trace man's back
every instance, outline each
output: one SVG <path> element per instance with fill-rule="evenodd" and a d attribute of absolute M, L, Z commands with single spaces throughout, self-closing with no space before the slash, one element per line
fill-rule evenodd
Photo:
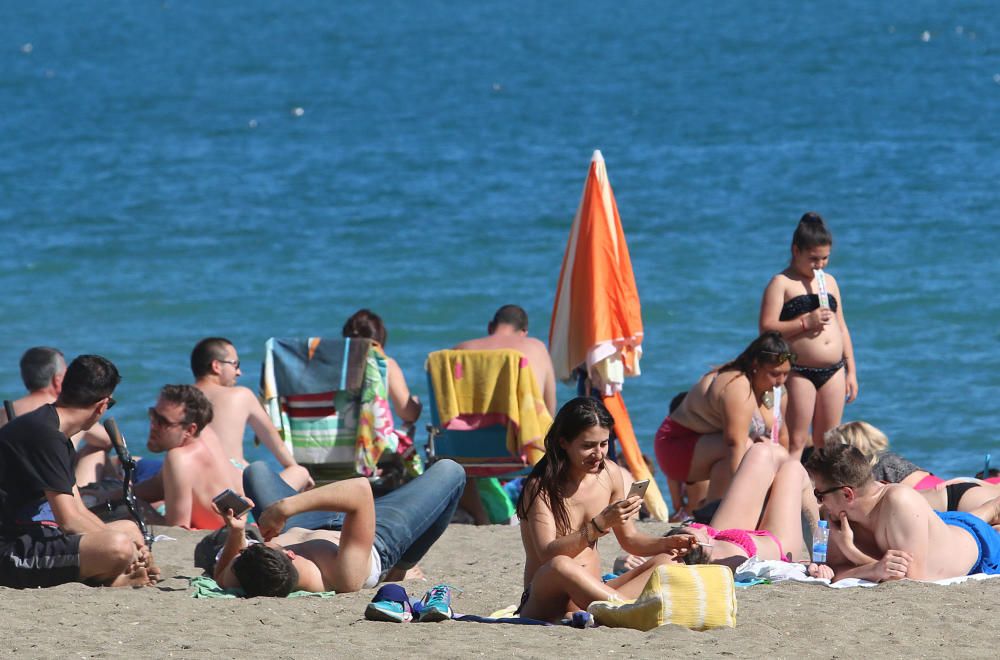
<path fill-rule="evenodd" d="M 246 464 L 243 449 L 244 432 L 250 415 L 249 403 L 258 404 L 250 390 L 241 386 L 225 386 L 199 381 L 196 385 L 212 403 L 213 417 L 207 428 L 211 430 L 227 458 Z"/>
<path fill-rule="evenodd" d="M 856 535 L 856 545 L 873 557 L 882 557 L 889 549 L 908 552 L 913 558 L 906 577 L 921 580 L 935 580 L 966 575 L 976 563 L 980 551 L 977 542 L 968 532 L 945 523 L 918 492 L 900 484 L 888 484 L 880 501 Z"/>
<path fill-rule="evenodd" d="M 512 349 L 521 352 L 527 359 L 541 391 L 550 414 L 554 415 L 556 399 L 554 370 L 550 356 L 544 344 L 537 339 L 519 334 L 493 334 L 487 336 L 462 342 L 455 346 L 455 350 L 483 350 Z"/>
<path fill-rule="evenodd" d="M 167 524 L 201 529 L 216 529 L 222 526 L 224 520 L 213 512 L 212 499 L 227 488 L 242 494 L 241 471 L 235 467 L 225 454 L 210 427 L 206 427 L 196 439 L 188 444 L 168 450 L 164 463 L 163 474 Z"/>
<path fill-rule="evenodd" d="M 53 406 L 45 405 L 17 418 L 0 429 L 0 508 L 3 514 L 0 524 L 7 526 L 37 518 L 45 503 L 45 490 L 61 493 L 71 494 L 75 483 L 72 471 L 74 456 L 72 445 L 59 430 L 59 418 Z M 49 521 L 53 518 L 49 515 L 43 517 Z"/>

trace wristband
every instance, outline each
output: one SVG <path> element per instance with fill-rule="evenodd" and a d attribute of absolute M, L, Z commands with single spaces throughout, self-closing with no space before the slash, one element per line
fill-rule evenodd
<path fill-rule="evenodd" d="M 596 530 L 602 535 L 608 533 L 609 530 L 604 529 L 600 528 L 596 522 L 596 516 L 591 519 L 591 522 Z"/>

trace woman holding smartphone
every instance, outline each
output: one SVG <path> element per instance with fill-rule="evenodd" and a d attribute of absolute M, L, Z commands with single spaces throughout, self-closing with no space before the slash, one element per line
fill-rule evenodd
<path fill-rule="evenodd" d="M 641 503 L 640 495 L 626 496 L 624 470 L 606 458 L 613 418 L 601 402 L 595 398 L 579 397 L 568 402 L 560 409 L 545 439 L 545 455 L 528 476 L 517 504 L 522 540 L 525 549 L 524 590 L 519 611 L 522 616 L 551 621 L 557 621 L 597 600 L 637 598 L 655 567 L 687 552 L 695 542 L 692 536 L 655 537 L 639 532 L 633 522 Z M 606 583 L 601 580 L 601 562 L 597 547 L 598 540 L 613 531 L 625 551 L 651 558 L 638 567 Z"/>

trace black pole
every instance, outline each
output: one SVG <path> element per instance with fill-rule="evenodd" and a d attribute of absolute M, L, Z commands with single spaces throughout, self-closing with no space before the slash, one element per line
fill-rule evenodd
<path fill-rule="evenodd" d="M 151 549 L 153 538 L 146 525 L 142 514 L 137 505 L 133 490 L 133 476 L 136 465 L 135 460 L 131 457 L 124 439 L 114 418 L 107 418 L 103 424 L 108 433 L 123 469 L 123 496 L 128 509 L 138 526 L 146 542 L 147 547 Z"/>
<path fill-rule="evenodd" d="M 14 409 L 13 402 L 5 399 L 3 402 L 4 409 L 7 417 L 7 422 L 12 421 L 16 416 Z"/>

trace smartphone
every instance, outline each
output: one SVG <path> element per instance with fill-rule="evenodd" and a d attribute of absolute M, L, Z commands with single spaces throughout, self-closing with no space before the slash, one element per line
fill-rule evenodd
<path fill-rule="evenodd" d="M 636 496 L 643 498 L 649 485 L 649 479 L 638 481 L 633 482 L 627 495 L 626 499 Z"/>
<path fill-rule="evenodd" d="M 228 509 L 232 510 L 235 517 L 239 517 L 251 508 L 251 504 L 231 489 L 227 489 L 212 499 L 220 511 L 224 512 Z"/>

